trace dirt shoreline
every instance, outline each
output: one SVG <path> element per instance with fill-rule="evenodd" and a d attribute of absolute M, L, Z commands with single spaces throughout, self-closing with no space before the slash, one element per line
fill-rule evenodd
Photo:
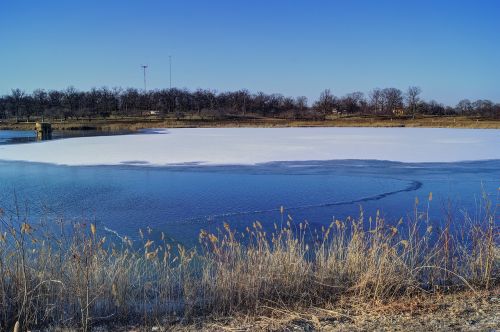
<path fill-rule="evenodd" d="M 261 316 L 250 316 L 207 318 L 200 318 L 196 321 L 184 322 L 181 318 L 169 317 L 166 322 L 139 326 L 107 325 L 95 325 L 91 330 L 97 332 L 110 332 L 127 331 L 131 332 L 154 331 L 281 331 L 307 332 L 318 331 L 498 331 L 500 327 L 500 285 L 488 291 L 476 291 L 468 290 L 445 294 L 422 295 L 381 303 L 352 298 L 341 300 L 337 303 L 321 307 L 313 307 L 305 309 L 295 309 L 275 307 L 266 308 Z M 60 328 L 54 328 L 42 331 L 60 331 L 71 332 L 76 330 Z"/>
<path fill-rule="evenodd" d="M 253 322 L 247 318 L 239 322 L 235 320 L 222 325 L 218 322 L 185 327 L 178 326 L 179 331 L 193 331 L 197 330 L 218 331 L 226 330 L 255 331 L 295 331 L 299 332 L 318 331 L 495 331 L 500 329 L 500 288 L 495 290 L 475 293 L 470 291 L 446 295 L 436 295 L 405 299 L 387 303 L 368 303 L 360 301 L 351 300 L 324 308 L 312 308 L 301 313 L 279 309 L 273 312 L 273 317 L 259 317 Z"/>

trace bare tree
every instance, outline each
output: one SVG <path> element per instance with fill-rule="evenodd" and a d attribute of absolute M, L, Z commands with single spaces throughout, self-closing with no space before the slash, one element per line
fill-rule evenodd
<path fill-rule="evenodd" d="M 222 92 L 201 89 L 194 91 L 176 88 L 144 91 L 136 89 L 105 88 L 94 88 L 89 91 L 79 91 L 72 87 L 62 90 L 54 90 L 50 91 L 36 90 L 29 94 L 15 88 L 9 95 L 0 96 L 0 116 L 7 119 L 25 119 L 29 121 L 32 116 L 43 118 L 75 118 L 79 120 L 87 117 L 89 121 L 96 117 L 107 117 L 111 115 L 128 116 L 150 115 L 152 111 L 166 117 L 174 115 L 178 118 L 197 113 L 202 118 L 206 115 L 221 119 L 237 115 L 258 114 L 265 116 L 288 117 L 296 119 L 299 115 L 306 116 L 309 108 L 307 98 L 302 96 L 296 98 L 286 97 L 280 94 L 271 94 L 260 92 L 253 94 L 246 90 Z M 405 93 L 395 88 L 375 89 L 370 92 L 368 102 L 360 91 L 347 94 L 341 98 L 337 98 L 328 90 L 324 90 L 317 101 L 313 105 L 311 115 L 316 119 L 323 119 L 334 110 L 344 111 L 350 113 L 369 112 L 375 114 L 389 114 L 404 107 L 407 112 L 413 114 L 451 114 L 476 115 L 486 117 L 500 117 L 498 104 L 488 100 L 479 100 L 472 102 L 466 99 L 460 101 L 455 108 L 448 107 L 433 101 L 427 102 L 419 97 L 421 90 L 417 87 L 409 87 Z"/>
<path fill-rule="evenodd" d="M 48 97 L 47 92 L 41 89 L 38 89 L 34 91 L 32 95 L 33 95 L 34 111 L 40 115 L 42 116 L 42 122 L 44 121 L 45 113 L 48 106 Z"/>
<path fill-rule="evenodd" d="M 24 102 L 25 92 L 19 89 L 12 89 L 11 92 L 11 97 L 12 103 L 14 107 L 16 122 L 20 121 L 19 120 L 20 113 L 24 105 Z"/>
<path fill-rule="evenodd" d="M 62 103 L 64 107 L 63 115 L 65 120 L 68 116 L 73 116 L 77 113 L 79 113 L 77 111 L 80 106 L 80 99 L 81 95 L 79 93 L 74 87 L 71 86 L 66 89 L 63 93 Z"/>
<path fill-rule="evenodd" d="M 364 103 L 365 102 L 364 95 L 362 92 L 354 92 L 346 95 L 339 100 L 340 109 L 348 113 L 356 113 L 361 111 Z"/>
<path fill-rule="evenodd" d="M 394 88 L 386 88 L 382 90 L 382 92 L 384 100 L 384 107 L 386 112 L 391 113 L 397 109 L 398 109 L 402 108 L 403 104 L 403 94 L 401 90 Z"/>
<path fill-rule="evenodd" d="M 484 116 L 488 116 L 493 115 L 493 113 L 494 105 L 492 101 L 488 100 L 483 100 L 479 99 L 472 103 L 472 105 L 476 114 L 479 115 Z"/>
<path fill-rule="evenodd" d="M 323 120 L 325 119 L 327 113 L 331 112 L 334 108 L 335 106 L 336 100 L 335 96 L 331 93 L 330 89 L 325 89 L 321 94 L 319 100 L 315 103 L 314 107 Z"/>
<path fill-rule="evenodd" d="M 377 114 L 385 112 L 384 111 L 384 98 L 382 90 L 379 88 L 374 88 L 370 93 L 370 105 L 373 111 L 373 113 Z"/>
<path fill-rule="evenodd" d="M 296 110 L 293 114 L 295 120 L 297 117 L 297 115 L 303 116 L 305 110 L 307 109 L 308 105 L 308 101 L 307 97 L 303 96 L 298 96 L 300 97 L 297 97 L 295 102 L 296 106 Z"/>
<path fill-rule="evenodd" d="M 244 89 L 237 91 L 237 95 L 238 107 L 243 116 L 245 116 L 247 111 L 248 104 L 251 97 L 249 91 L 245 89 Z"/>
<path fill-rule="evenodd" d="M 411 113 L 414 119 L 416 113 L 418 104 L 420 100 L 419 97 L 421 90 L 419 87 L 414 86 L 410 86 L 407 91 L 406 94 L 407 107 L 408 109 Z"/>
<path fill-rule="evenodd" d="M 463 99 L 461 100 L 460 100 L 456 107 L 456 111 L 460 113 L 462 115 L 466 115 L 471 113 L 473 109 L 472 102 L 468 99 Z"/>

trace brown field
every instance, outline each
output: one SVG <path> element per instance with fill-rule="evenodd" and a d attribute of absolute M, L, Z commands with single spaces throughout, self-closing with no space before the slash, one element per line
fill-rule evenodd
<path fill-rule="evenodd" d="M 149 117 L 103 118 L 89 119 L 50 120 L 55 130 L 83 130 L 87 129 L 108 131 L 127 130 L 134 130 L 146 128 L 161 128 L 218 127 L 418 127 L 441 128 L 467 128 L 500 129 L 500 119 L 494 119 L 459 116 L 421 116 L 414 118 L 409 117 L 369 116 L 341 116 L 329 117 L 324 120 L 295 120 L 279 118 L 261 117 L 235 117 L 220 119 L 210 119 L 191 116 L 179 119 L 173 118 Z M 0 121 L 0 129 L 25 130 L 33 130 L 35 122 Z"/>

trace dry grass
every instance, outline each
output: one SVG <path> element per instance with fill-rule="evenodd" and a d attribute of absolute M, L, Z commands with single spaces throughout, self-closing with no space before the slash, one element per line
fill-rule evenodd
<path fill-rule="evenodd" d="M 464 291 L 407 297 L 381 302 L 365 301 L 361 298 L 346 296 L 336 301 L 334 305 L 329 305 L 322 307 L 309 307 L 298 310 L 288 310 L 284 308 L 274 308 L 264 316 L 236 315 L 224 320 L 207 320 L 185 325 L 170 326 L 164 330 L 181 331 L 319 331 L 423 331 L 495 331 L 500 325 L 500 301 L 498 297 L 500 287 L 488 290 Z M 113 331 L 139 331 L 131 327 L 121 326 L 109 329 Z"/>
<path fill-rule="evenodd" d="M 388 226 L 382 218 L 364 220 L 362 212 L 359 218 L 333 222 L 330 226 L 321 230 L 313 230 L 305 223 L 296 224 L 283 210 L 280 225 L 265 228 L 258 221 L 244 231 L 233 230 L 227 224 L 216 234 L 200 232 L 200 246 L 196 249 L 172 248 L 162 233 L 161 240 L 152 241 L 150 228 L 140 232 L 140 239 L 134 243 L 128 238 L 119 244 L 109 242 L 92 224 L 61 225 L 59 232 L 44 222 L 35 224 L 17 215 L 1 213 L 0 266 L 0 330 L 12 330 L 17 321 L 22 329 L 46 326 L 73 326 L 88 331 L 92 326 L 116 322 L 148 326 L 187 322 L 233 316 L 264 317 L 271 312 L 284 311 L 288 316 L 305 308 L 327 308 L 341 299 L 354 298 L 373 303 L 464 289 L 474 293 L 498 286 L 500 256 L 498 227 L 495 223 L 495 209 L 488 205 L 479 221 L 466 218 L 461 228 L 454 231 L 447 221 L 439 230 L 430 223 L 426 208 L 422 212 L 417 200 L 412 219 Z"/>
<path fill-rule="evenodd" d="M 55 130 L 82 130 L 89 129 L 107 131 L 118 131 L 135 130 L 147 128 L 158 128 L 162 127 L 175 128 L 210 127 L 424 127 L 447 128 L 467 128 L 500 129 L 500 119 L 490 118 L 458 116 L 419 116 L 415 118 L 404 116 L 377 116 L 373 115 L 361 116 L 357 115 L 347 116 L 330 116 L 323 120 L 295 120 L 283 118 L 263 117 L 258 116 L 254 117 L 229 118 L 217 119 L 202 118 L 194 115 L 178 119 L 174 118 L 164 118 L 155 116 L 147 117 L 117 117 L 75 120 L 71 119 L 64 121 L 57 119 L 48 120 Z M 0 123 L 0 129 L 33 130 L 35 123 L 6 121 Z"/>

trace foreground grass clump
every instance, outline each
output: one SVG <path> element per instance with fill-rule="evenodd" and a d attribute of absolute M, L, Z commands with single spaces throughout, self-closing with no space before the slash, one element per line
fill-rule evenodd
<path fill-rule="evenodd" d="M 170 324 L 179 320 L 188 321 L 201 317 L 218 317 L 232 315 L 260 315 L 270 308 L 285 307 L 290 310 L 313 306 L 327 306 L 339 299 L 351 296 L 369 301 L 383 301 L 428 293 L 466 289 L 473 292 L 498 286 L 500 257 L 498 227 L 495 223 L 495 213 L 489 205 L 479 219 L 473 221 L 466 217 L 459 229 L 446 222 L 438 228 L 430 223 L 427 212 L 420 212 L 416 201 L 413 217 L 390 226 L 378 216 L 365 221 L 362 212 L 359 218 L 333 222 L 329 227 L 318 230 L 311 229 L 307 223 L 296 223 L 281 210 L 282 218 L 280 224 L 265 228 L 258 222 L 242 231 L 232 230 L 228 224 L 214 234 L 200 231 L 200 247 L 194 249 L 172 246 L 162 233 L 159 240 L 151 241 L 151 230 L 140 231 L 140 239 L 133 242 L 126 238 L 118 245 L 107 240 L 93 225 L 80 223 L 56 231 L 42 223 L 35 225 L 19 217 L 8 217 L 0 209 L 0 330 L 11 330 L 17 324 L 23 329 L 46 326 L 77 326 L 86 331 L 95 325 L 115 322 L 146 325 Z"/>

